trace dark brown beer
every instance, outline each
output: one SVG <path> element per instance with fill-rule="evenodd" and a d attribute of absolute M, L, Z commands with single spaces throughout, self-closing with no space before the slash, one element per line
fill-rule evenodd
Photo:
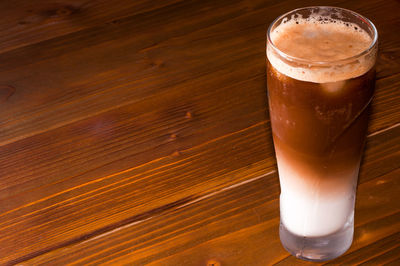
<path fill-rule="evenodd" d="M 354 203 L 359 167 L 367 130 L 368 113 L 374 90 L 375 72 L 374 68 L 376 49 L 371 49 L 373 38 L 357 24 L 335 18 L 324 14 L 325 10 L 321 9 L 321 13 L 312 13 L 306 17 L 299 15 L 284 20 L 270 32 L 267 54 L 267 79 L 270 115 L 281 186 L 281 222 L 285 228 L 293 234 L 302 237 L 323 237 L 343 231 L 346 226 L 351 229 L 350 235 L 352 239 L 352 225 L 354 213 Z"/>
<path fill-rule="evenodd" d="M 357 181 L 358 171 L 367 128 L 369 105 L 373 95 L 374 87 L 374 69 L 370 70 L 362 76 L 343 81 L 326 84 L 307 82 L 294 79 L 280 73 L 268 63 L 267 72 L 270 114 L 276 155 L 281 168 L 279 172 L 297 172 L 285 175 L 285 184 L 312 196 L 316 191 L 329 200 L 339 197 L 346 201 L 348 197 L 353 197 L 353 191 Z M 339 211 L 345 213 L 341 218 L 344 222 L 352 212 L 352 208 L 344 208 Z M 319 231 L 318 228 L 327 227 L 327 220 L 324 226 L 312 225 L 314 228 L 307 231 Z M 337 211 L 332 213 L 336 221 L 340 216 Z M 321 218 L 332 220 L 329 215 Z M 328 213 L 333 210 L 326 209 Z M 302 180 L 296 180 L 299 176 Z M 302 232 L 307 234 L 306 229 Z M 329 231 L 335 231 L 335 228 Z"/>

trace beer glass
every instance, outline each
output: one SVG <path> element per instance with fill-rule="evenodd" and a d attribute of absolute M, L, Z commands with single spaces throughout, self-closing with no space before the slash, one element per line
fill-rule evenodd
<path fill-rule="evenodd" d="M 322 261 L 336 258 L 342 254 L 351 246 L 354 228 L 354 207 L 359 167 L 366 136 L 369 107 L 373 96 L 375 80 L 375 64 L 377 53 L 377 32 L 375 26 L 366 18 L 352 11 L 335 7 L 307 7 L 294 10 L 279 17 L 270 25 L 267 34 L 267 81 L 269 109 L 281 190 L 280 199 L 280 239 L 285 249 L 298 258 L 315 261 Z"/>

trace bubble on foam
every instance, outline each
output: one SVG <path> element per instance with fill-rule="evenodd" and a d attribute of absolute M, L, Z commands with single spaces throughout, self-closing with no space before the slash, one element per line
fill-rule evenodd
<path fill-rule="evenodd" d="M 302 45 L 306 47 L 318 60 L 313 61 L 335 61 L 351 57 L 356 55 L 368 48 L 372 41 L 368 33 L 361 28 L 356 24 L 339 20 L 343 16 L 339 13 L 334 13 L 327 17 L 320 13 L 314 13 L 305 19 L 301 14 L 294 14 L 289 18 L 284 18 L 281 24 L 277 26 L 274 30 L 270 32 L 270 37 L 279 50 L 282 45 L 282 40 L 287 42 L 287 46 L 291 46 L 291 42 L 296 43 L 295 49 L 299 50 L 301 53 L 308 50 L 302 49 Z M 376 46 L 369 56 L 368 55 L 358 58 L 358 60 L 347 64 L 318 66 L 314 64 L 305 65 L 296 63 L 282 59 L 269 44 L 267 47 L 267 56 L 272 66 L 281 73 L 295 79 L 319 83 L 332 82 L 349 79 L 362 75 L 372 68 L 375 62 Z M 357 42 L 348 44 L 345 49 L 336 42 L 328 39 L 336 32 L 356 34 Z M 300 30 L 302 25 L 305 25 L 303 33 L 304 41 L 298 36 L 294 39 L 290 40 L 291 36 L 287 36 L 287 32 L 292 31 L 296 28 Z M 294 55 L 287 53 L 294 57 L 303 58 L 294 54 Z M 322 42 L 322 37 L 328 38 Z M 307 55 L 302 59 L 309 59 Z"/>

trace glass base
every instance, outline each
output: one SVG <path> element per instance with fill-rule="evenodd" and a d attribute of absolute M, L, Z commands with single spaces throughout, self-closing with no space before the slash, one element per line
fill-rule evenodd
<path fill-rule="evenodd" d="M 285 226 L 280 222 L 280 239 L 283 246 L 286 250 L 297 258 L 309 261 L 324 261 L 333 259 L 338 257 L 347 251 L 351 246 L 353 238 L 354 224 L 352 223 L 345 227 L 344 229 L 333 234 L 319 237 L 304 237 L 296 235 L 287 230 Z"/>

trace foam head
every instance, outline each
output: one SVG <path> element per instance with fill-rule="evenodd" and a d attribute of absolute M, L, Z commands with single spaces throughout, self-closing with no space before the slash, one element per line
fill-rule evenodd
<path fill-rule="evenodd" d="M 270 31 L 270 41 L 273 45 L 269 43 L 267 49 L 267 57 L 272 66 L 278 71 L 292 78 L 300 80 L 319 83 L 334 82 L 348 79 L 360 76 L 372 68 L 375 63 L 375 58 L 376 48 L 369 53 L 363 54 L 363 52 L 368 50 L 373 43 L 373 38 L 363 29 L 358 24 L 343 21 L 337 18 L 333 18 L 329 15 L 322 15 L 317 13 L 313 13 L 306 18 L 298 14 L 292 15 L 290 19 L 286 18 L 282 20 L 280 24 Z M 284 58 L 282 54 L 289 56 Z"/>

